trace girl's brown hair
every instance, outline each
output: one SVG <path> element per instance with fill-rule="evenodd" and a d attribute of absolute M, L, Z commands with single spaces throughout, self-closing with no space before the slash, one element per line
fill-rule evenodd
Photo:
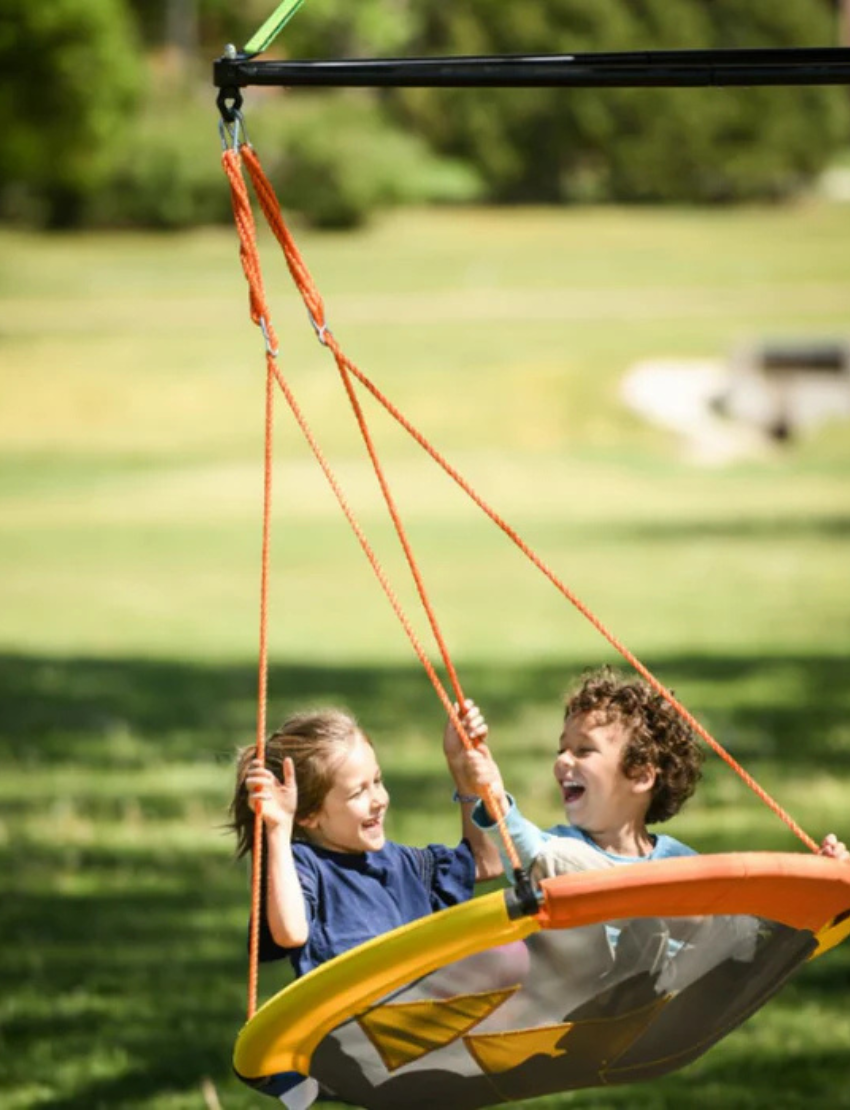
<path fill-rule="evenodd" d="M 285 757 L 293 759 L 298 795 L 298 801 L 293 833 L 294 839 L 305 839 L 299 823 L 320 809 L 333 783 L 336 768 L 359 736 L 372 745 L 351 715 L 335 708 L 292 715 L 265 741 L 265 765 L 282 782 Z M 238 750 L 237 756 L 235 791 L 229 808 L 230 826 L 237 836 L 236 857 L 244 856 L 252 850 L 253 844 L 255 815 L 249 804 L 246 780 L 251 762 L 256 758 L 256 744 Z"/>
<path fill-rule="evenodd" d="M 647 824 L 663 822 L 675 815 L 694 792 L 701 775 L 703 754 L 689 726 L 665 699 L 642 680 L 628 682 L 610 668 L 604 667 L 584 677 L 581 687 L 566 701 L 566 717 L 601 710 L 609 720 L 619 720 L 628 728 L 629 736 L 622 753 L 622 771 L 628 777 L 634 777 L 642 768 L 655 767 L 657 775 L 645 820 Z"/>

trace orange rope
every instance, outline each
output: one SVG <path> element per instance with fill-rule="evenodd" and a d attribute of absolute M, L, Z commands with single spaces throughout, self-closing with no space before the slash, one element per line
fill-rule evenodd
<path fill-rule="evenodd" d="M 393 590 L 381 565 L 348 503 L 337 479 L 323 453 L 275 359 L 276 351 L 267 349 L 268 362 L 301 430 L 326 477 L 342 510 L 356 536 L 380 583 L 463 743 L 468 747 L 473 746 L 453 705 Z M 268 322 L 268 311 L 262 288 L 262 279 L 253 221 L 243 217 L 236 220 L 240 239 L 240 252 L 246 277 L 251 288 L 252 317 L 257 322 L 264 322 L 267 334 L 275 334 Z M 224 169 L 230 180 L 235 206 L 247 201 L 247 194 L 241 174 L 239 153 L 229 150 L 223 156 Z M 492 817 L 503 831 L 505 824 L 490 790 L 481 794 Z M 521 866 L 510 838 L 505 848 L 513 866 Z M 242 153 L 247 154 L 251 149 L 243 146 Z"/>
<path fill-rule="evenodd" d="M 463 707 L 465 699 L 458 675 L 434 610 L 427 595 L 423 578 L 401 519 L 384 470 L 381 464 L 363 411 L 352 384 L 348 367 L 326 326 L 323 301 L 314 284 L 308 269 L 285 223 L 274 191 L 252 147 L 246 146 L 243 150 L 243 157 L 267 222 L 282 248 L 292 277 L 301 293 L 320 340 L 334 352 L 339 371 L 392 521 L 414 581 L 417 591 L 443 661 L 458 705 Z"/>
<path fill-rule="evenodd" d="M 221 158 L 230 183 L 236 225 L 240 242 L 240 259 L 249 285 L 251 318 L 262 327 L 266 340 L 268 378 L 274 375 L 297 422 L 386 595 L 461 740 L 467 748 L 473 746 L 451 701 L 393 590 L 383 569 L 354 514 L 289 385 L 276 362 L 276 337 L 269 319 L 256 243 L 256 231 L 241 170 L 239 151 L 226 150 Z M 256 979 L 260 895 L 259 820 L 255 823 L 254 864 L 252 871 L 252 928 L 250 949 L 249 1019 L 253 1014 L 256 1001 Z M 261 606 L 261 676 L 267 672 L 267 591 L 269 555 L 267 537 L 271 482 L 270 473 L 271 443 L 270 410 L 267 410 L 267 497 L 264 513 L 263 577 L 264 584 Z M 501 833 L 511 865 L 517 870 L 521 867 L 520 859 L 506 828 L 502 811 L 491 789 L 482 790 L 482 799 Z M 266 699 L 265 680 L 262 676 L 260 696 L 264 705 Z M 462 692 L 458 684 L 459 704 L 463 703 Z M 258 739 L 258 759 L 263 749 Z M 320 298 L 315 307 L 321 312 Z M 428 604 L 421 586 L 421 595 Z"/>
<path fill-rule="evenodd" d="M 514 529 L 489 505 L 427 440 L 407 420 L 368 378 L 342 354 L 350 371 L 459 486 L 549 580 L 556 588 L 597 630 L 609 643 L 647 682 L 651 687 L 673 707 L 692 729 L 788 827 L 812 852 L 818 853 L 818 845 L 799 825 L 758 783 L 659 680 L 649 670 L 601 621 L 530 547 Z"/>
<path fill-rule="evenodd" d="M 264 483 L 261 558 L 261 588 L 259 633 L 258 700 L 256 735 L 256 759 L 265 765 L 266 714 L 268 679 L 268 609 L 272 488 L 274 381 L 271 368 L 267 367 L 266 379 L 264 455 Z M 249 939 L 249 969 L 247 1015 L 249 1020 L 255 1013 L 257 1004 L 259 949 L 259 925 L 260 921 L 263 843 L 261 812 L 258 806 L 253 832 L 251 903 L 251 915 Z"/>
<path fill-rule="evenodd" d="M 490 506 L 344 353 L 325 323 L 324 305 L 301 255 L 284 222 L 277 199 L 253 149 L 247 145 L 242 151 L 260 203 L 272 230 L 282 247 L 292 278 L 302 296 L 320 340 L 331 350 L 341 374 L 381 483 L 393 521 L 401 539 L 403 531 L 377 459 L 359 405 L 354 397 L 349 375 L 354 376 L 390 414 L 509 538 L 652 688 L 672 706 L 693 730 L 790 829 L 813 853 L 818 851 L 818 845 L 663 685 L 648 669 L 554 573 L 507 522 Z M 442 652 L 445 647 L 434 620 L 433 625 Z M 420 595 L 430 618 L 431 610 L 420 588 Z M 405 537 L 402 541 L 407 555 L 408 545 Z M 421 580 L 414 569 L 418 589 Z M 413 570 L 412 554 L 408 559 Z"/>
<path fill-rule="evenodd" d="M 261 591 L 259 632 L 258 703 L 256 737 L 256 759 L 265 765 L 266 715 L 268 680 L 268 607 L 270 568 L 270 539 L 272 496 L 274 391 L 274 379 L 270 363 L 266 375 L 264 453 L 264 480 L 261 558 Z M 259 931 L 261 908 L 261 894 L 263 841 L 261 811 L 258 806 L 255 818 L 253 836 L 251 900 L 251 921 L 249 941 L 249 970 L 247 1016 L 249 1021 L 256 1011 L 258 987 Z"/>
<path fill-rule="evenodd" d="M 228 171 L 234 216 L 239 234 L 241 262 L 249 284 L 251 318 L 263 328 L 267 347 L 267 365 L 265 399 L 263 515 L 261 554 L 261 581 L 258 678 L 258 704 L 256 734 L 256 759 L 265 764 L 265 752 L 268 664 L 268 613 L 271 515 L 272 499 L 274 389 L 272 346 L 276 341 L 270 321 L 263 287 L 260 263 L 255 244 L 256 230 L 249 198 L 241 176 Z M 257 1003 L 263 843 L 263 824 L 258 808 L 254 824 L 253 836 L 247 1015 L 249 1020 L 255 1014 Z"/>

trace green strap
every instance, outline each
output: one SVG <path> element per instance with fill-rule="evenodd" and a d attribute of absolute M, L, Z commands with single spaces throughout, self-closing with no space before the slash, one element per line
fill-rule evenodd
<path fill-rule="evenodd" d="M 266 50 L 289 20 L 302 4 L 304 0 L 283 0 L 274 12 L 263 24 L 244 47 L 244 54 L 256 55 Z"/>

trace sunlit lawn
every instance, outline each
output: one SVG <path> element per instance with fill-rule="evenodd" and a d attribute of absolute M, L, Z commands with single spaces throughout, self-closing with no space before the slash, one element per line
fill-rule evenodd
<path fill-rule="evenodd" d="M 256 708 L 264 363 L 261 338 L 250 322 L 233 233 L 223 229 L 176 237 L 0 235 L 0 900 L 0 1102 L 5 1108 L 204 1107 L 206 1078 L 227 1110 L 264 1103 L 230 1077 L 230 1046 L 244 1015 L 247 884 L 224 829 L 233 747 L 253 737 Z M 613 631 L 652 668 L 814 837 L 848 828 L 850 773 L 850 435 L 838 423 L 728 468 L 696 467 L 677 438 L 639 423 L 618 398 L 623 372 L 642 357 L 720 357 L 741 337 L 845 335 L 850 294 L 850 208 L 809 204 L 793 209 L 721 211 L 443 211 L 389 216 L 358 235 L 298 235 L 327 303 L 329 322 L 348 352 Z M 443 712 L 280 398 L 275 430 L 270 720 L 297 704 L 348 703 L 376 738 L 393 798 L 392 835 L 415 843 L 454 838 L 456 820 L 438 746 Z M 584 666 L 615 658 L 613 650 L 370 401 L 366 407 L 465 690 L 485 708 L 507 780 L 542 823 L 559 817 L 549 772 L 562 692 Z M 659 1083 L 544 1099 L 545 1108 L 850 1108 L 850 958 L 840 949 L 803 972 L 779 998 L 695 1065 Z M 334 373 L 267 240 L 267 284 L 281 342 L 281 362 L 422 639 L 426 632 Z M 716 760 L 710 759 L 703 789 L 671 830 L 705 851 L 797 848 L 791 833 Z"/>

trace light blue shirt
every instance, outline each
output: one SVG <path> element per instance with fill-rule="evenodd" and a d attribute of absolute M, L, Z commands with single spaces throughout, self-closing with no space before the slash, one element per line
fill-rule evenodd
<path fill-rule="evenodd" d="M 545 831 L 541 829 L 522 815 L 512 797 L 508 794 L 509 808 L 505 818 L 506 828 L 517 851 L 523 868 L 528 868 L 547 842 L 555 837 L 574 839 L 584 843 L 615 864 L 628 864 L 666 858 L 697 855 L 696 851 L 675 838 L 662 834 L 652 835 L 653 849 L 648 855 L 638 857 L 618 855 L 601 849 L 590 836 L 578 827 L 565 825 L 556 825 Z M 479 802 L 473 811 L 472 818 L 474 823 L 486 832 L 497 845 L 504 865 L 509 874 L 511 866 L 507 858 L 499 829 L 490 817 L 483 803 Z"/>

